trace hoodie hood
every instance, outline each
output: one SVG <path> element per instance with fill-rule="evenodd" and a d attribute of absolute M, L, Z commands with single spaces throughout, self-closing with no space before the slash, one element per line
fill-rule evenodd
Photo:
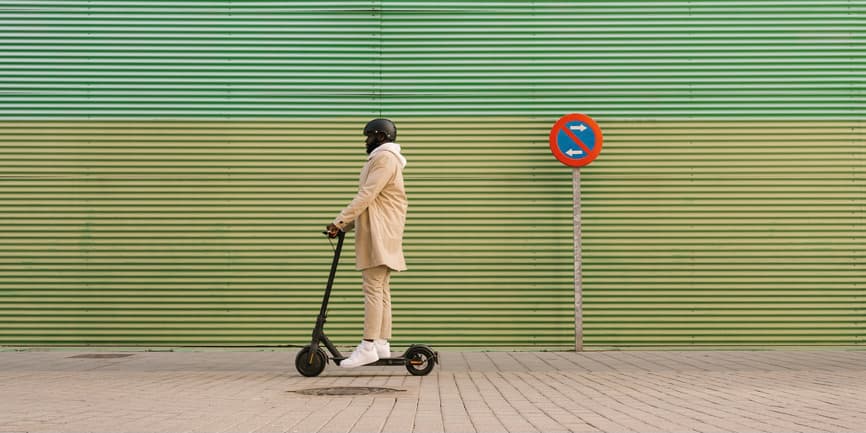
<path fill-rule="evenodd" d="M 392 142 L 382 144 L 372 151 L 368 156 L 368 160 L 377 154 L 381 152 L 390 152 L 396 155 L 400 161 L 404 169 L 407 164 L 407 161 L 401 153 L 401 148 L 399 144 Z"/>

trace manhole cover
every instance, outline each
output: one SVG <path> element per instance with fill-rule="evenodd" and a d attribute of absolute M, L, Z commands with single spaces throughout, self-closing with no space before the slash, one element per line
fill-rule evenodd
<path fill-rule="evenodd" d="M 122 358 L 132 356 L 132 354 L 83 354 L 67 357 L 70 358 L 86 358 L 99 359 Z"/>
<path fill-rule="evenodd" d="M 363 395 L 378 394 L 394 392 L 402 392 L 406 390 L 378 387 L 328 387 L 324 388 L 316 388 L 293 391 L 299 394 L 321 396 L 348 396 Z"/>

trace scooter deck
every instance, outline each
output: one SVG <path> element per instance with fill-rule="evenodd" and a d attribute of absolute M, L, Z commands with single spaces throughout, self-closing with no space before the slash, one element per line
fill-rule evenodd
<path fill-rule="evenodd" d="M 365 366 L 397 366 L 406 365 L 408 361 L 405 357 L 397 357 L 395 358 L 381 358 L 377 361 L 369 364 L 365 364 Z M 333 358 L 333 361 L 338 365 L 344 360 L 348 358 L 343 357 L 341 358 Z"/>

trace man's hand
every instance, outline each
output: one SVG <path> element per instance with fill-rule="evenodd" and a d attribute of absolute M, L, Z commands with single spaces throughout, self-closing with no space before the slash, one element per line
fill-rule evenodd
<path fill-rule="evenodd" d="M 329 223 L 326 229 L 330 238 L 336 238 L 338 235 L 340 229 L 335 225 L 335 224 L 331 223 Z"/>

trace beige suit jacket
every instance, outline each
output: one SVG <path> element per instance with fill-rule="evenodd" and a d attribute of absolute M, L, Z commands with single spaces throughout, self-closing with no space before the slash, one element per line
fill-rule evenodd
<path fill-rule="evenodd" d="M 359 190 L 355 197 L 333 222 L 336 226 L 347 232 L 355 228 L 356 269 L 361 270 L 373 267 L 384 265 L 395 271 L 403 271 L 407 269 L 403 253 L 402 243 L 408 205 L 402 174 L 402 163 L 396 154 L 384 150 L 374 154 L 366 163 L 360 175 Z"/>

